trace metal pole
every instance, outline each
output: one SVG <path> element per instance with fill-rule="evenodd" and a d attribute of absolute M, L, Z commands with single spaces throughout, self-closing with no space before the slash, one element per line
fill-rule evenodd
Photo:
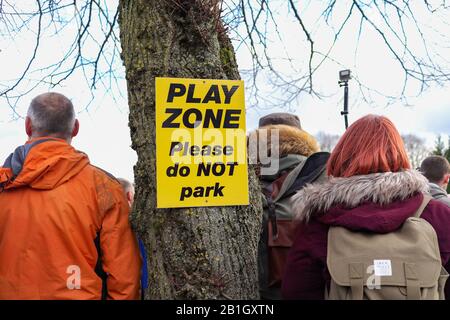
<path fill-rule="evenodd" d="M 340 114 L 344 116 L 345 123 L 345 127 L 347 130 L 348 126 L 348 88 L 348 82 L 346 81 L 342 81 L 344 82 L 339 85 L 344 86 L 344 110 L 340 112 L 342 113 Z"/>
<path fill-rule="evenodd" d="M 348 127 L 348 82 L 346 82 L 344 88 L 344 109 L 345 115 L 344 113 L 345 125 L 346 130 Z"/>

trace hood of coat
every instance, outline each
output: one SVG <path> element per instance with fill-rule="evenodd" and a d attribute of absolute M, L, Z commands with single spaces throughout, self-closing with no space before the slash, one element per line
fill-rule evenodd
<path fill-rule="evenodd" d="M 269 125 L 260 128 L 254 131 L 258 139 L 258 146 L 266 148 L 268 155 L 271 155 L 272 145 L 278 142 L 279 150 L 279 158 L 292 154 L 299 155 L 307 157 L 320 150 L 318 143 L 315 138 L 303 130 L 296 127 L 285 125 Z M 276 138 L 278 133 L 278 141 Z"/>
<path fill-rule="evenodd" d="M 2 167 L 0 167 L 0 185 L 6 190 L 26 186 L 36 189 L 47 190 L 52 189 L 66 182 L 79 173 L 89 162 L 87 155 L 76 150 L 64 140 L 51 137 L 44 137 L 31 140 L 24 145 L 17 148 L 7 159 Z"/>
<path fill-rule="evenodd" d="M 331 178 L 326 182 L 308 185 L 293 196 L 293 206 L 299 220 L 306 221 L 313 217 L 326 224 L 342 226 L 352 230 L 365 230 L 383 233 L 392 231 L 398 228 L 408 217 L 412 216 L 419 207 L 423 198 L 423 193 L 427 193 L 429 189 L 427 179 L 416 170 L 407 170 L 400 172 L 389 172 L 355 176 L 347 178 Z"/>
<path fill-rule="evenodd" d="M 448 197 L 446 190 L 445 190 L 438 185 L 433 183 L 429 183 L 430 188 L 430 192 L 433 197 L 434 198 L 438 199 L 441 198 Z"/>

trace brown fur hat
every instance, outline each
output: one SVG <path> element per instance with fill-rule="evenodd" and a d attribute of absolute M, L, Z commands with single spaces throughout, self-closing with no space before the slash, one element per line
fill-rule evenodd
<path fill-rule="evenodd" d="M 309 156 L 314 153 L 320 151 L 319 145 L 315 138 L 303 130 L 293 126 L 277 124 L 279 125 L 268 125 L 255 130 L 259 141 L 258 145 L 265 142 L 267 145 L 267 150 L 270 157 L 272 130 L 277 130 L 279 138 L 279 156 L 281 157 L 290 154 L 296 154 L 308 157 Z"/>

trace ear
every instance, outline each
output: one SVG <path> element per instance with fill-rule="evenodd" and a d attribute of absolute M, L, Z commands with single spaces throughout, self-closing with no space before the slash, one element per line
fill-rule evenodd
<path fill-rule="evenodd" d="M 73 130 L 71 136 L 72 138 L 78 135 L 79 129 L 79 122 L 77 118 L 75 121 Z"/>
<path fill-rule="evenodd" d="M 444 177 L 444 183 L 448 184 L 450 180 L 450 174 L 446 174 Z"/>
<path fill-rule="evenodd" d="M 32 123 L 31 119 L 27 116 L 25 120 L 25 130 L 28 137 L 31 137 L 32 135 Z"/>
<path fill-rule="evenodd" d="M 126 194 L 127 200 L 130 204 L 131 203 L 133 199 L 133 196 L 131 191 L 128 191 Z"/>

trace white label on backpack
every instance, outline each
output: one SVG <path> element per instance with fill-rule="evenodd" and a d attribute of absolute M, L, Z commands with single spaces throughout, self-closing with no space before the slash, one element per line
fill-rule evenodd
<path fill-rule="evenodd" d="M 374 272 L 375 276 L 392 276 L 392 271 L 391 260 L 374 260 Z"/>

